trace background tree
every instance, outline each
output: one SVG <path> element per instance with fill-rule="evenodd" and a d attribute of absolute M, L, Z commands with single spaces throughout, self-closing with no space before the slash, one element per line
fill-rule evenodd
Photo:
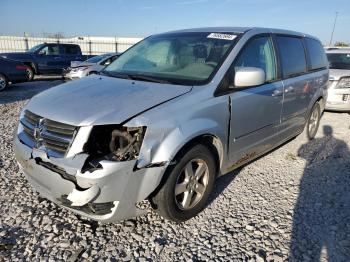
<path fill-rule="evenodd" d="M 339 47 L 349 47 L 349 43 L 344 42 L 340 41 L 339 41 L 335 43 L 334 46 Z"/>

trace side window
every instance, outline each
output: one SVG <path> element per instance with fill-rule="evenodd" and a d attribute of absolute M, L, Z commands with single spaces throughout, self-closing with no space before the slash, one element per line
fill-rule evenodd
<path fill-rule="evenodd" d="M 266 78 L 266 82 L 275 80 L 277 77 L 276 63 L 275 54 L 271 38 L 267 36 L 259 37 L 252 40 L 248 42 L 245 46 L 242 51 L 236 59 L 234 63 L 234 71 L 241 67 L 256 67 L 264 70 Z"/>
<path fill-rule="evenodd" d="M 78 51 L 78 47 L 74 45 L 68 45 L 64 46 L 65 48 L 65 54 L 70 55 L 75 55 L 79 53 Z"/>
<path fill-rule="evenodd" d="M 52 44 L 48 45 L 42 48 L 39 52 L 39 54 L 46 55 L 59 55 L 59 46 L 57 45 L 50 45 Z"/>
<path fill-rule="evenodd" d="M 280 52 L 282 68 L 283 76 L 285 78 L 290 77 L 306 72 L 306 60 L 304 48 L 303 44 L 302 39 L 296 37 L 280 36 L 276 36 L 277 44 Z"/>
<path fill-rule="evenodd" d="M 324 50 L 320 42 L 314 39 L 309 38 L 305 38 L 305 40 L 307 48 L 308 56 L 310 60 L 310 70 L 314 70 L 321 69 L 327 67 L 328 61 L 327 63 L 327 58 Z"/>

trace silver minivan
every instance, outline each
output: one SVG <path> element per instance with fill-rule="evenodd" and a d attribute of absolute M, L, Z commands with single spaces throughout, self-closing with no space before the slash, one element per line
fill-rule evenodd
<path fill-rule="evenodd" d="M 148 37 L 125 52 L 99 74 L 52 88 L 33 97 L 21 112 L 19 125 L 14 140 L 15 155 L 20 166 L 29 181 L 42 196 L 74 212 L 96 220 L 107 222 L 129 218 L 146 212 L 148 203 L 165 218 L 178 222 L 192 218 L 205 207 L 216 178 L 228 173 L 260 156 L 303 132 L 309 140 L 316 134 L 326 98 L 328 78 L 328 65 L 326 56 L 321 44 L 316 38 L 300 33 L 282 30 L 258 28 L 204 28 L 169 32 Z"/>

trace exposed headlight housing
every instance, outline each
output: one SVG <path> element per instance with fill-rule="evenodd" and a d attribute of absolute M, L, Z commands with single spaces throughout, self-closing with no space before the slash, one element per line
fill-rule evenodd
<path fill-rule="evenodd" d="M 127 161 L 137 159 L 139 154 L 146 129 L 146 127 L 127 127 L 116 125 L 108 125 L 104 126 L 95 126 L 92 130 L 89 137 L 88 141 L 84 146 L 84 151 L 88 153 L 91 159 L 104 159 L 114 161 Z"/>
<path fill-rule="evenodd" d="M 335 88 L 339 89 L 346 88 L 350 88 L 350 77 L 343 77 L 343 79 L 342 77 Z"/>

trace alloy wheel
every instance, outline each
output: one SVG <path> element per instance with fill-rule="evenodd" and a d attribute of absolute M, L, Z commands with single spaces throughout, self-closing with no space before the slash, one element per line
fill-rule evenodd
<path fill-rule="evenodd" d="M 197 205 L 202 198 L 207 188 L 209 179 L 209 170 L 208 166 L 204 160 L 200 159 L 193 159 L 187 163 L 183 169 L 178 177 L 175 187 L 175 202 L 179 209 L 183 210 L 187 210 L 192 208 Z"/>

